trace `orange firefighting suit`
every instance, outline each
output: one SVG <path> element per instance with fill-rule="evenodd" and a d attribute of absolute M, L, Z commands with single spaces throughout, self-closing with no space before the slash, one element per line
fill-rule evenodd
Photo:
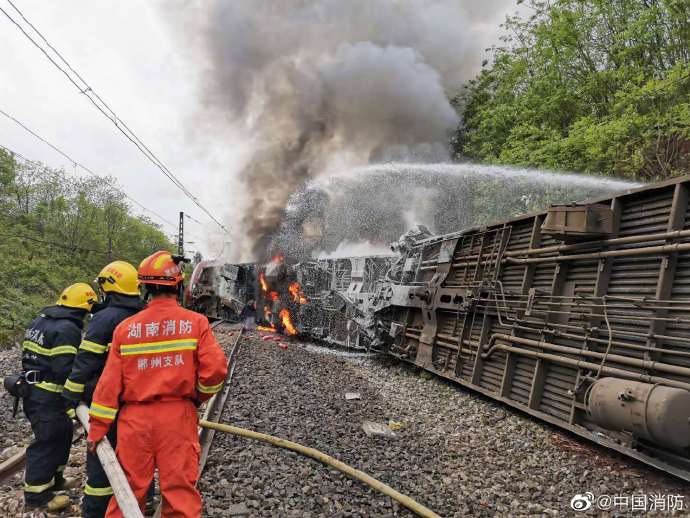
<path fill-rule="evenodd" d="M 153 478 L 155 467 L 159 472 L 159 480 L 163 501 L 162 515 L 166 517 L 201 517 L 201 497 L 196 488 L 200 447 L 198 439 L 196 404 L 209 398 L 221 389 L 227 373 L 227 360 L 214 337 L 205 316 L 180 307 L 174 297 L 159 297 L 152 300 L 144 310 L 122 322 L 115 330 L 107 362 L 96 389 L 90 411 L 90 429 L 88 440 L 97 442 L 103 438 L 118 412 L 117 456 L 142 510 L 144 498 Z M 106 517 L 122 517 L 115 498 L 111 499 Z"/>

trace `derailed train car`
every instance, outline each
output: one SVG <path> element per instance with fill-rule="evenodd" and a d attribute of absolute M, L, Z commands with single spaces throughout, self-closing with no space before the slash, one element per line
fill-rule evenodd
<path fill-rule="evenodd" d="M 236 264 L 224 263 L 220 261 L 201 261 L 194 267 L 185 291 L 185 305 L 191 309 L 203 313 L 211 318 L 231 320 L 237 320 L 245 305 L 256 296 L 256 277 L 255 272 L 256 266 L 252 263 Z"/>
<path fill-rule="evenodd" d="M 375 310 L 386 352 L 558 426 L 690 481 L 690 213 L 688 176 L 586 204 L 555 206 L 540 214 L 528 215 L 485 227 L 420 239 L 404 249 L 397 262 L 398 276 L 388 277 L 376 300 Z"/>
<path fill-rule="evenodd" d="M 405 234 L 394 247 L 397 256 L 331 259 L 292 263 L 279 257 L 264 265 L 244 265 L 254 272 L 257 318 L 268 328 L 349 347 L 381 348 L 387 353 L 519 409 L 531 415 L 690 481 L 690 177 L 684 177 L 592 202 L 551 207 L 545 212 L 435 237 L 422 227 Z"/>
<path fill-rule="evenodd" d="M 335 345 L 358 349 L 368 349 L 377 335 L 373 316 L 372 305 L 392 261 L 392 256 L 371 256 L 313 260 L 291 264 L 279 256 L 259 268 L 256 305 L 257 309 L 257 322 L 264 327 L 272 328 L 289 335 L 300 335 Z"/>

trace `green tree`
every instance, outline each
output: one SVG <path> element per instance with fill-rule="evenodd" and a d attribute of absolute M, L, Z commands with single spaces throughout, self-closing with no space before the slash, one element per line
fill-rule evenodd
<path fill-rule="evenodd" d="M 453 139 L 456 154 L 485 162 L 562 169 L 648 180 L 687 173 L 690 166 L 690 4 L 687 0 L 556 0 L 549 2 L 531 0 L 529 18 L 509 17 L 505 22 L 506 35 L 495 49 L 493 63 L 465 86 L 463 93 L 455 100 L 463 116 L 463 124 Z"/>
<path fill-rule="evenodd" d="M 8 153 L 0 149 L 0 277 L 0 345 L 7 345 L 21 333 L 28 322 L 42 307 L 53 303 L 61 289 L 74 282 L 90 282 L 107 262 L 117 259 L 127 260 L 136 266 L 146 256 L 158 249 L 170 249 L 174 247 L 156 224 L 147 218 L 134 216 L 123 195 L 113 178 L 76 178 L 60 170 L 55 170 L 31 163 L 20 163 Z"/>

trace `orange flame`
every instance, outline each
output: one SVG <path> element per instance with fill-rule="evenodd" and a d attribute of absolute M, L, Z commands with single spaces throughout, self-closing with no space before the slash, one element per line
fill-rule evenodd
<path fill-rule="evenodd" d="M 280 254 L 278 254 L 272 257 L 272 262 L 280 263 L 284 261 L 284 256 Z"/>
<path fill-rule="evenodd" d="M 279 295 L 277 292 L 273 291 L 270 292 L 270 297 L 272 301 L 276 301 L 279 299 Z"/>
<path fill-rule="evenodd" d="M 265 276 L 263 272 L 260 272 L 259 275 L 259 281 L 263 292 L 267 292 L 268 290 L 268 285 L 266 281 Z"/>
<path fill-rule="evenodd" d="M 263 331 L 268 331 L 273 332 L 276 330 L 275 327 L 271 326 L 264 326 L 258 325 L 257 328 L 258 330 Z"/>
<path fill-rule="evenodd" d="M 299 282 L 294 282 L 289 285 L 288 289 L 292 297 L 295 302 L 299 302 L 301 304 L 305 304 L 308 302 L 302 291 Z"/>
<path fill-rule="evenodd" d="M 286 333 L 291 336 L 298 334 L 298 332 L 294 326 L 292 322 L 290 314 L 287 309 L 282 309 L 279 313 L 279 318 L 280 318 Z"/>

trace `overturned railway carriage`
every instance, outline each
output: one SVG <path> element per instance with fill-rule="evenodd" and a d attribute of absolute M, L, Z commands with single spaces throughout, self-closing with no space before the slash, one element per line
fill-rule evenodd
<path fill-rule="evenodd" d="M 583 205 L 555 206 L 543 213 L 521 217 L 494 225 L 417 241 L 398 262 L 405 269 L 400 281 L 390 279 L 378 298 L 377 317 L 389 353 L 613 449 L 690 481 L 690 211 L 689 200 L 690 179 L 685 177 Z"/>
<path fill-rule="evenodd" d="M 363 256 L 319 260 L 300 264 L 297 270 L 297 279 L 303 289 L 309 303 L 301 305 L 299 319 L 302 326 L 312 338 L 344 347 L 359 349 L 369 349 L 376 334 L 375 322 L 372 309 L 375 296 L 381 285 L 383 279 L 391 264 L 392 256 Z"/>
<path fill-rule="evenodd" d="M 290 264 L 280 257 L 260 267 L 258 277 L 257 319 L 260 324 L 273 327 L 287 334 L 296 334 L 340 346 L 352 348 L 369 348 L 376 334 L 372 308 L 374 299 L 383 279 L 391 264 L 392 256 L 363 256 L 316 260 Z"/>

